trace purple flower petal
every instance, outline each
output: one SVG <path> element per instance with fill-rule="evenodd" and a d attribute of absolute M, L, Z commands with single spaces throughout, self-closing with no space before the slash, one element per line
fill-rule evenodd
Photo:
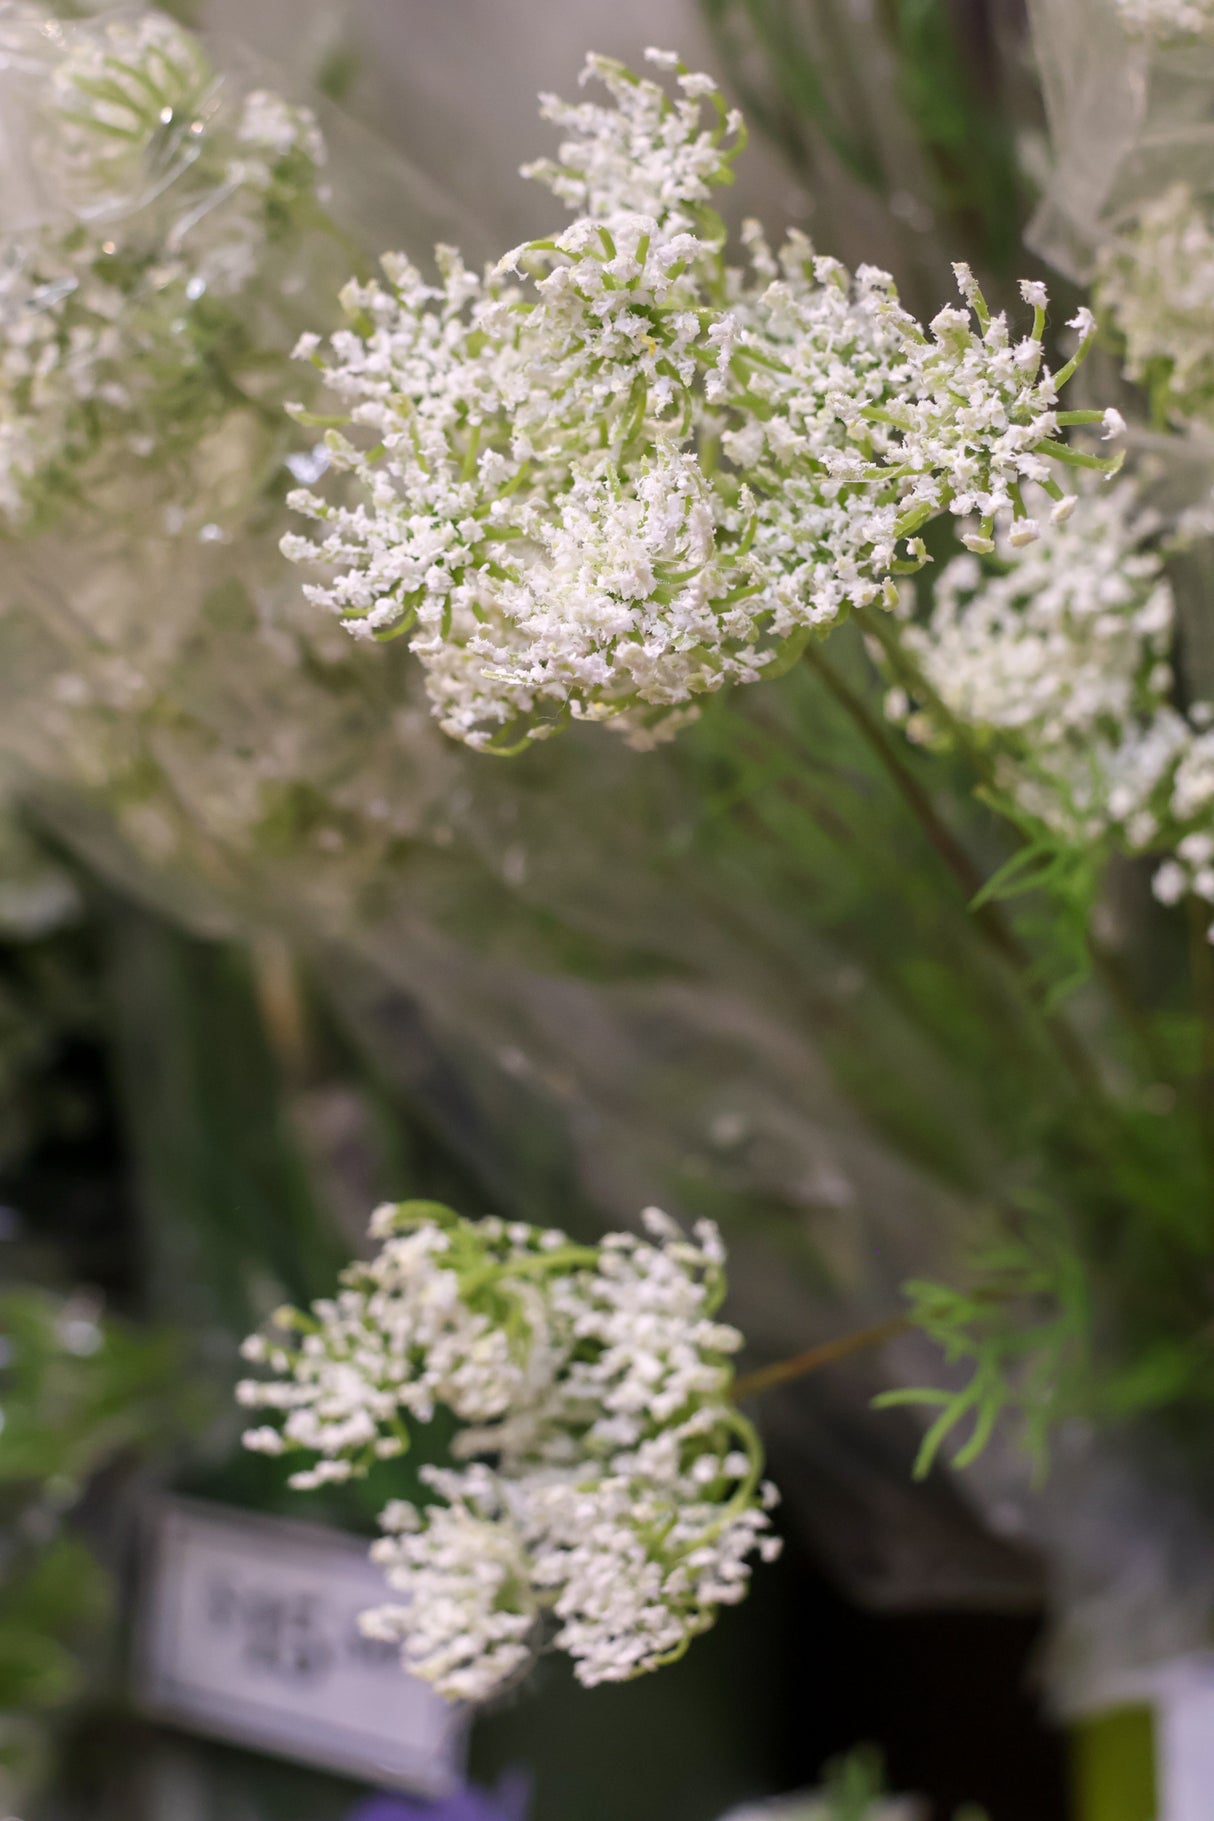
<path fill-rule="evenodd" d="M 508 1772 L 493 1792 L 470 1786 L 449 1797 L 433 1802 L 402 1796 L 386 1794 L 373 1796 L 360 1804 L 347 1816 L 347 1821 L 525 1821 L 529 1804 L 530 1781 L 524 1772 Z"/>

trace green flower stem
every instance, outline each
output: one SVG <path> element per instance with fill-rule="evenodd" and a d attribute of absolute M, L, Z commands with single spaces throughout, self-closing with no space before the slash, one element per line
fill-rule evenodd
<path fill-rule="evenodd" d="M 973 739 L 965 725 L 956 717 L 903 644 L 890 620 L 881 611 L 865 616 L 863 626 L 865 633 L 872 636 L 880 646 L 897 681 L 930 709 L 932 716 L 964 755 L 983 783 L 993 788 L 997 782 L 988 756 Z"/>
<path fill-rule="evenodd" d="M 894 748 L 880 723 L 861 699 L 826 660 L 818 646 L 811 642 L 804 655 L 860 732 L 914 816 L 932 848 L 942 860 L 971 906 L 986 883 L 970 856 L 939 816 L 930 798 Z M 974 921 L 995 953 L 1018 975 L 1068 1071 L 1086 1098 L 1104 1096 L 1095 1067 L 1069 1025 L 1045 1006 L 1043 990 L 1032 983 L 1033 961 L 995 905 L 989 901 L 973 908 Z"/>
<path fill-rule="evenodd" d="M 821 647 L 811 641 L 805 648 L 806 659 L 860 733 L 920 825 L 928 841 L 970 899 L 977 895 L 985 882 L 970 857 L 938 815 L 930 798 L 901 758 L 877 718 L 822 653 Z M 993 917 L 979 916 L 979 922 L 990 935 L 995 946 L 1008 958 L 1027 965 L 1028 959 L 997 912 Z"/>
<path fill-rule="evenodd" d="M 361 282 L 368 282 L 374 274 L 375 262 L 368 258 L 365 246 L 356 236 L 345 229 L 328 210 L 320 206 L 311 195 L 303 195 L 294 203 L 295 225 L 302 238 L 309 233 L 321 235 L 333 242 L 342 252 L 348 264 L 350 273 Z"/>

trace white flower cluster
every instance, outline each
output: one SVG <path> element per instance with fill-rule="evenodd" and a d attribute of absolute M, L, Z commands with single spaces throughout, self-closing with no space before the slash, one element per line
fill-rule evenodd
<path fill-rule="evenodd" d="M 525 166 L 522 174 L 544 183 L 573 214 L 596 219 L 637 213 L 662 222 L 669 229 L 720 231 L 716 217 L 706 212 L 713 190 L 732 181 L 730 165 L 747 140 L 741 113 L 727 108 L 711 76 L 688 72 L 674 53 L 650 48 L 647 62 L 677 77 L 678 96 L 671 98 L 659 83 L 640 80 L 613 59 L 590 55 L 580 81 L 599 80 L 607 90 L 611 104 L 569 103 L 551 93 L 540 96 L 540 116 L 566 133 L 556 160 L 540 159 Z M 711 118 L 705 127 L 702 105 L 708 102 Z"/>
<path fill-rule="evenodd" d="M 285 188 L 288 194 L 296 187 L 309 187 L 315 172 L 325 161 L 327 148 L 312 111 L 290 103 L 271 90 L 257 89 L 246 94 L 235 130 L 236 148 L 225 169 L 228 183 L 247 186 L 263 192 Z"/>
<path fill-rule="evenodd" d="M 55 174 L 68 216 L 0 248 L 0 519 L 31 527 L 81 494 L 85 465 L 105 450 L 110 472 L 141 464 L 149 472 L 192 448 L 234 407 L 259 414 L 258 392 L 241 390 L 240 360 L 249 343 L 247 290 L 274 237 L 281 240 L 292 210 L 312 195 L 321 147 L 312 116 L 263 93 L 229 98 L 195 38 L 158 13 L 64 24 L 53 39 L 62 54 L 46 85 L 41 150 L 44 167 Z"/>
<path fill-rule="evenodd" d="M 1065 527 L 1048 527 L 1040 539 L 1020 552 L 1002 542 L 999 569 L 986 569 L 972 554 L 952 560 L 936 580 L 928 622 L 905 627 L 904 643 L 947 711 L 980 735 L 1012 736 L 1037 755 L 1073 740 L 1085 748 L 1097 734 L 1116 732 L 1163 700 L 1173 680 L 1168 660 L 1175 607 L 1159 556 L 1142 548 L 1143 540 L 1158 525 L 1141 511 L 1134 486 L 1122 483 L 1098 493 L 1085 492 Z M 912 734 L 930 729 L 930 711 L 923 711 L 909 724 Z M 906 711 L 896 696 L 892 707 Z"/>
<path fill-rule="evenodd" d="M 1052 527 L 1023 551 L 1002 543 L 999 569 L 984 568 L 971 555 L 953 560 L 935 583 L 929 619 L 903 628 L 902 643 L 924 683 L 924 699 L 913 707 L 905 689 L 896 685 L 887 698 L 887 712 L 917 740 L 948 747 L 959 734 L 991 751 L 996 780 L 1020 810 L 1069 842 L 1098 848 L 1112 839 L 1129 852 L 1171 852 L 1156 876 L 1156 894 L 1169 903 L 1191 891 L 1214 905 L 1214 740 L 1209 709 L 1199 704 L 1186 717 L 1171 705 L 1174 601 L 1154 539 L 1162 528 L 1157 516 L 1143 509 L 1135 486 L 1127 481 L 1106 490 L 1082 492 L 1065 532 Z"/>
<path fill-rule="evenodd" d="M 407 1447 L 406 1419 L 426 1423 L 441 1406 L 461 1424 L 451 1451 L 462 1466 L 421 1470 L 435 1502 L 389 1504 L 374 1554 L 405 1601 L 366 1614 L 368 1633 L 400 1642 L 404 1665 L 450 1698 L 483 1699 L 524 1669 L 549 1628 L 585 1685 L 624 1679 L 676 1658 L 721 1606 L 744 1597 L 752 1551 L 770 1560 L 779 1550 L 766 1512 L 775 1494 L 762 1484 L 758 1438 L 729 1398 L 738 1332 L 714 1319 L 724 1290 L 724 1249 L 712 1223 L 699 1223 L 692 1240 L 656 1209 L 643 1216 L 648 1238 L 613 1233 L 598 1247 L 573 1246 L 562 1232 L 491 1219 L 473 1223 L 429 1202 L 380 1208 L 371 1226 L 382 1247 L 371 1262 L 350 1267 L 339 1295 L 307 1313 L 280 1311 L 277 1334 L 246 1342 L 246 1354 L 279 1376 L 242 1383 L 238 1395 L 245 1406 L 279 1413 L 281 1425 L 252 1429 L 245 1444 L 271 1454 L 303 1448 L 317 1458 L 291 1480 L 305 1489 L 355 1474 Z"/>
<path fill-rule="evenodd" d="M 853 277 L 794 233 L 776 259 L 752 223 L 746 271 L 725 264 L 723 226 L 709 206 L 713 188 L 730 180 L 742 129 L 709 80 L 654 52 L 675 74 L 675 93 L 593 56 L 585 73 L 606 83 L 610 106 L 543 104 L 567 134 L 556 161 L 529 167 L 580 215 L 565 232 L 514 250 L 481 280 L 443 248 L 435 286 L 399 255 L 384 259 L 384 282 L 348 286 L 342 298 L 350 324 L 327 345 L 309 334 L 296 352 L 319 367 L 359 436 L 330 431 L 331 462 L 355 483 L 337 502 L 302 490 L 290 502 L 320 525 L 319 537 L 289 536 L 284 553 L 335 572 L 308 592 L 364 637 L 410 636 L 443 729 L 466 743 L 502 750 L 579 718 L 612 719 L 638 744 L 670 732 L 699 694 L 771 671 L 852 609 L 893 602 L 892 574 L 925 560 L 918 532 L 936 514 L 980 515 L 979 547 L 988 548 L 995 523 L 1014 520 L 1018 539 L 1036 535 L 1020 488 L 1031 481 L 1062 502 L 1051 459 L 1070 455 L 1058 438 L 1057 393 L 1090 343 L 1095 323 L 1081 312 L 1077 357 L 1055 376 L 1043 364 L 1044 287 L 1023 287 L 1034 313 L 1031 331 L 1018 337 L 1002 315 L 992 319 L 968 269 L 956 268 L 967 310 L 943 309 L 926 331 L 901 308 L 889 276 L 866 266 Z"/>
<path fill-rule="evenodd" d="M 1094 280 L 1094 298 L 1102 316 L 1107 316 L 1124 342 L 1126 376 L 1148 388 L 1157 422 L 1214 419 L 1214 340 L 1210 332 L 1210 299 L 1214 292 L 1214 212 L 1185 183 L 1177 183 L 1147 202 L 1100 250 Z"/>
<path fill-rule="evenodd" d="M 1172 722 L 1180 724 L 1175 733 L 1176 761 L 1168 779 L 1167 810 L 1170 818 L 1173 852 L 1158 869 L 1153 882 L 1155 894 L 1163 904 L 1172 905 L 1188 895 L 1214 908 L 1214 705 L 1202 701 L 1190 707 L 1185 720 L 1173 713 Z M 1207 932 L 1214 942 L 1214 922 Z"/>
<path fill-rule="evenodd" d="M 1197 36 L 1214 37 L 1214 0 L 1111 0 L 1121 21 L 1132 35 L 1164 40 Z"/>

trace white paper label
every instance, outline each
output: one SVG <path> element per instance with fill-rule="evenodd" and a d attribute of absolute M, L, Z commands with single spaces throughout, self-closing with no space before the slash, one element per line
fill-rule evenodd
<path fill-rule="evenodd" d="M 1158 1774 L 1161 1800 L 1159 1821 L 1209 1821 L 1214 1812 L 1214 1655 L 1195 1655 L 1176 1667 L 1166 1681 L 1164 1694 L 1156 1710 Z"/>
<path fill-rule="evenodd" d="M 432 1795 L 444 1795 L 459 1784 L 466 1720 L 424 1685 L 401 1671 L 397 1649 L 362 1637 L 357 1614 L 385 1599 L 384 1578 L 367 1557 L 367 1542 L 337 1532 L 193 1501 L 169 1500 L 158 1506 L 152 1527 L 153 1553 L 141 1603 L 140 1700 L 149 1714 L 197 1731 L 353 1775 L 372 1783 Z"/>

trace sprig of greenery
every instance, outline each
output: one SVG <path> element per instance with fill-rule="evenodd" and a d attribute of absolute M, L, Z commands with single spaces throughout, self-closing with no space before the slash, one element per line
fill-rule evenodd
<path fill-rule="evenodd" d="M 874 1821 L 882 1811 L 880 1805 L 889 1792 L 882 1752 L 872 1744 L 863 1744 L 826 1764 L 823 1774 L 824 1803 L 812 1805 L 805 1815 L 805 1821 Z M 956 1813 L 954 1821 L 988 1821 L 983 1810 L 968 1804 Z"/>
<path fill-rule="evenodd" d="M 983 1452 L 1001 1419 L 1010 1414 L 1019 1417 L 1023 1443 L 1038 1479 L 1046 1473 L 1049 1433 L 1061 1414 L 1072 1407 L 1088 1361 L 1090 1324 L 1088 1277 L 1083 1262 L 1058 1223 L 1044 1218 L 1039 1208 L 1030 1229 L 997 1241 L 980 1256 L 978 1287 L 969 1291 L 926 1280 L 912 1280 L 906 1287 L 913 1322 L 940 1347 L 946 1366 L 970 1367 L 969 1377 L 959 1387 L 908 1387 L 884 1392 L 874 1400 L 875 1408 L 922 1407 L 938 1411 L 921 1442 L 914 1468 L 915 1478 L 924 1478 L 958 1425 L 969 1424 L 969 1433 L 950 1458 L 953 1468 L 965 1468 Z"/>
<path fill-rule="evenodd" d="M 1023 843 L 990 878 L 971 903 L 975 911 L 987 904 L 1035 898 L 1041 908 L 1034 914 L 1022 918 L 1020 928 L 1033 937 L 1039 958 L 1034 974 L 1046 1011 L 1053 1011 L 1090 978 L 1093 967 L 1091 940 L 1092 920 L 1103 873 L 1103 854 L 1071 844 L 1038 820 L 1028 817 L 1008 795 L 981 786 L 976 794 L 1020 834 Z"/>

